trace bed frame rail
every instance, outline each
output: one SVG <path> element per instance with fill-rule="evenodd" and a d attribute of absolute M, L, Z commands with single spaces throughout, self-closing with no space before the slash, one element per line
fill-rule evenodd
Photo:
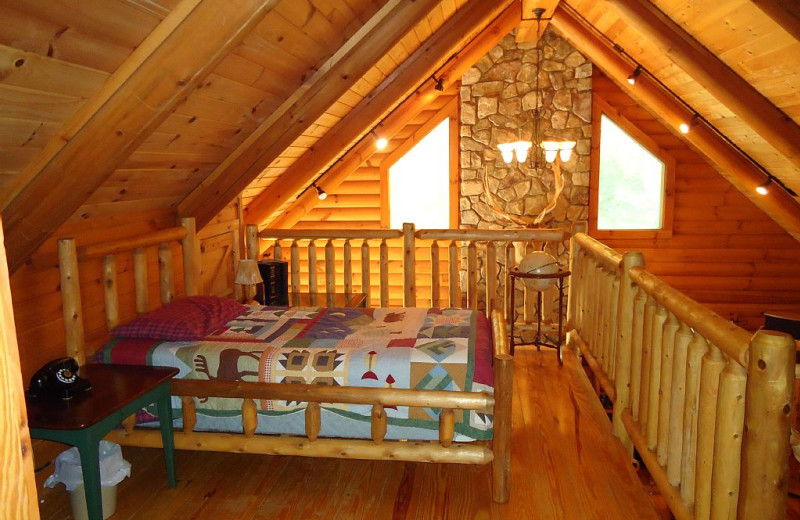
<path fill-rule="evenodd" d="M 613 402 L 613 431 L 624 445 L 636 448 L 677 520 L 706 519 L 776 520 L 786 518 L 790 421 L 795 373 L 795 342 L 787 334 L 762 330 L 753 335 L 731 323 L 658 279 L 643 268 L 644 260 L 640 253 L 617 253 L 584 234 L 576 234 L 571 241 L 572 289 L 569 294 L 568 317 L 571 341 L 576 344 Z"/>

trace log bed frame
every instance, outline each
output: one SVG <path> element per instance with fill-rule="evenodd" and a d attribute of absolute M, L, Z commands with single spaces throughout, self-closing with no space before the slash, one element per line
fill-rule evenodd
<path fill-rule="evenodd" d="M 613 400 L 613 432 L 629 450 L 637 450 L 677 520 L 737 519 L 744 520 L 782 520 L 786 518 L 790 430 L 795 372 L 795 343 L 788 334 L 765 330 L 751 334 L 680 293 L 644 269 L 642 253 L 629 252 L 622 255 L 582 233 L 572 236 L 571 253 L 572 289 L 569 294 L 568 313 L 570 343 L 578 347 L 604 392 Z"/>
<path fill-rule="evenodd" d="M 482 393 L 401 389 L 384 389 L 264 383 L 173 380 L 171 392 L 182 400 L 183 429 L 175 432 L 175 447 L 180 449 L 321 457 L 475 464 L 492 464 L 493 500 L 507 503 L 510 492 L 511 409 L 514 362 L 510 354 L 504 311 L 492 310 L 491 302 L 486 307 L 492 323 L 494 343 L 493 348 L 494 394 Z M 160 297 L 162 304 L 170 302 L 175 296 L 171 243 L 181 242 L 185 295 L 199 294 L 200 250 L 193 219 L 182 219 L 179 226 L 124 240 L 78 247 L 72 238 L 59 239 L 59 259 L 68 355 L 85 364 L 86 357 L 78 263 L 86 259 L 102 258 L 102 279 L 107 326 L 109 330 L 119 323 L 116 254 L 132 254 L 136 307 L 138 313 L 149 311 L 146 248 L 157 247 L 158 253 Z M 333 266 L 333 238 L 345 238 L 345 257 L 349 263 L 350 239 L 363 239 L 362 254 L 369 258 L 368 240 L 380 240 L 381 270 L 381 303 L 388 300 L 387 239 L 402 238 L 404 247 L 405 302 L 415 305 L 415 240 L 448 240 L 451 259 L 455 259 L 457 244 L 466 243 L 468 263 L 468 300 L 471 308 L 478 308 L 478 290 L 476 242 L 485 240 L 487 256 L 493 261 L 496 255 L 495 241 L 506 242 L 506 259 L 513 256 L 512 242 L 561 242 L 568 238 L 569 233 L 557 230 L 490 231 L 484 230 L 415 230 L 407 224 L 402 231 L 382 230 L 350 232 L 342 231 L 322 236 L 317 232 L 299 232 L 299 239 L 311 241 L 309 255 L 315 255 L 313 239 L 327 239 L 325 250 L 328 266 Z M 440 407 L 439 441 L 411 442 L 385 440 L 387 425 L 386 406 Z M 319 438 L 322 403 L 372 404 L 371 440 Z M 255 399 L 282 399 L 308 402 L 305 412 L 305 436 L 279 436 L 254 434 L 258 419 Z M 243 434 L 195 431 L 195 399 L 208 397 L 242 398 Z M 477 410 L 494 416 L 492 442 L 454 443 L 454 409 Z M 123 445 L 161 447 L 161 437 L 159 432 L 134 428 L 134 417 L 123 421 L 124 428 L 110 433 L 108 439 Z M 494 294 L 497 275 L 496 261 L 487 263 L 488 294 Z M 249 256 L 254 259 L 259 251 L 255 227 L 248 228 Z M 297 243 L 294 239 L 292 251 L 292 287 L 297 286 Z M 326 267 L 326 287 L 332 292 L 333 269 Z M 461 301 L 456 283 L 451 288 L 451 302 Z M 438 255 L 438 247 L 431 247 L 432 255 Z M 315 273 L 313 269 L 310 275 L 316 288 Z M 434 273 L 438 273 L 438 262 L 433 262 Z M 451 265 L 451 279 L 457 279 Z M 430 303 L 438 307 L 438 297 Z M 279 231 L 281 239 L 290 236 Z M 350 272 L 346 262 L 345 277 Z"/>

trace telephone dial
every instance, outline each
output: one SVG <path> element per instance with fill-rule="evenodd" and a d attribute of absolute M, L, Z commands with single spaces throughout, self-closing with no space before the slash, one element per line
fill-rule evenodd
<path fill-rule="evenodd" d="M 67 400 L 82 392 L 91 390 L 91 383 L 78 375 L 79 367 L 76 359 L 66 357 L 51 361 L 46 364 L 33 375 L 28 392 L 28 396 L 34 398 L 59 398 Z"/>

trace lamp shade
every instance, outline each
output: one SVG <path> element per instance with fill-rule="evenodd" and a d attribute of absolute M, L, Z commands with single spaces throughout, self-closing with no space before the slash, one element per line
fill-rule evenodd
<path fill-rule="evenodd" d="M 256 260 L 252 259 L 241 259 L 239 262 L 236 274 L 235 281 L 236 284 L 245 285 L 254 285 L 262 282 L 263 280 L 260 274 Z"/>

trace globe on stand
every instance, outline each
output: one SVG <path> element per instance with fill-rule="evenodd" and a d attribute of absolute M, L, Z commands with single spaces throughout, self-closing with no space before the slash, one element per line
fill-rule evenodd
<path fill-rule="evenodd" d="M 529 253 L 520 261 L 519 268 L 520 273 L 546 275 L 558 273 L 559 267 L 557 261 L 550 255 L 540 251 L 538 252 Z M 525 278 L 523 280 L 526 286 L 537 291 L 544 291 L 553 286 L 556 282 L 556 278 L 535 279 Z"/>

